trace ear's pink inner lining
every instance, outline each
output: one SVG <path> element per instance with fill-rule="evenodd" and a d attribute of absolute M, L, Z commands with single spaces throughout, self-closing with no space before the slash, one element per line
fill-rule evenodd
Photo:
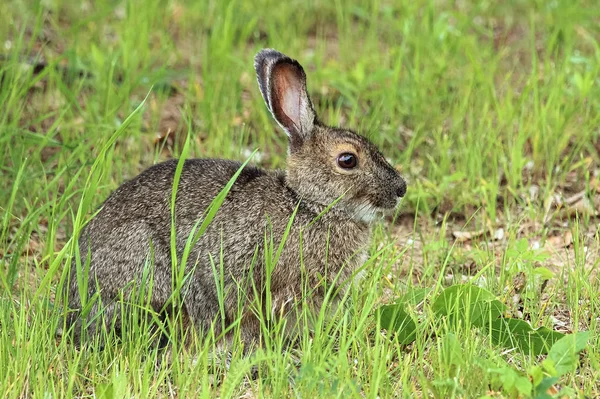
<path fill-rule="evenodd" d="M 300 117 L 302 97 L 302 84 L 297 77 L 297 72 L 294 66 L 284 64 L 276 67 L 277 69 L 274 74 L 276 92 L 278 97 L 277 101 L 280 105 L 280 111 L 298 128 L 300 125 Z"/>

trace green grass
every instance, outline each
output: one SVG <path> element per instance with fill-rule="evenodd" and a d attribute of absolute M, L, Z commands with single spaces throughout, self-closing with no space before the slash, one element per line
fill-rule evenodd
<path fill-rule="evenodd" d="M 440 289 L 473 278 L 507 305 L 512 316 L 567 332 L 590 331 L 591 338 L 578 370 L 561 378 L 558 385 L 573 388 L 572 395 L 600 397 L 600 228 L 600 5 L 595 1 L 540 1 L 480 2 L 359 0 L 352 3 L 339 1 L 141 1 L 6 0 L 0 3 L 0 386 L 1 397 L 150 397 L 393 397 L 478 397 L 486 394 L 509 397 L 492 370 L 506 366 L 524 374 L 544 359 L 494 346 L 486 335 L 471 329 L 454 329 L 443 323 L 418 329 L 415 343 L 403 347 L 376 329 L 373 309 L 417 288 Z M 100 350 L 77 350 L 53 334 L 63 322 L 61 301 L 56 292 L 74 250 L 73 235 L 114 188 L 153 163 L 181 155 L 187 137 L 189 156 L 244 159 L 257 148 L 261 167 L 283 167 L 287 141 L 266 110 L 255 81 L 252 60 L 257 49 L 271 46 L 298 59 L 307 69 L 309 90 L 319 114 L 330 124 L 355 128 L 378 144 L 409 181 L 407 199 L 397 223 L 377 226 L 366 282 L 352 291 L 354 305 L 301 341 L 296 349 L 283 351 L 277 326 L 264 332 L 270 342 L 248 358 L 234 351 L 228 371 L 206 356 L 211 342 L 199 342 L 196 354 L 174 345 L 169 362 L 152 344 L 151 331 L 136 326 L 122 343 Z M 536 277 L 536 267 L 545 267 L 553 273 L 546 284 Z M 432 313 L 429 301 L 410 311 L 422 316 Z M 147 101 L 124 129 L 123 123 L 148 95 Z M 37 72 L 31 66 L 42 59 L 50 66 Z M 257 368 L 257 379 L 249 378 L 252 368 Z M 460 231 L 471 235 L 459 240 Z"/>

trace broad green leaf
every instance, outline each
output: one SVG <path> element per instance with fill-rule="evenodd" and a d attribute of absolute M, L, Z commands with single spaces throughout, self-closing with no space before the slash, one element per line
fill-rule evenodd
<path fill-rule="evenodd" d="M 558 378 L 552 377 L 553 378 L 547 377 L 540 382 L 540 384 L 535 387 L 534 399 L 551 399 L 553 398 L 549 393 L 548 395 L 548 391 L 558 380 Z"/>
<path fill-rule="evenodd" d="M 523 376 L 519 376 L 515 381 L 514 385 L 516 389 L 520 394 L 526 396 L 524 397 L 528 397 L 532 394 L 533 386 L 531 382 L 527 377 Z"/>
<path fill-rule="evenodd" d="M 441 356 L 442 362 L 446 365 L 455 365 L 460 366 L 465 363 L 463 353 L 463 348 L 456 335 L 452 333 L 448 333 L 441 338 L 440 343 Z"/>
<path fill-rule="evenodd" d="M 475 303 L 473 307 L 472 305 L 470 319 L 471 324 L 477 327 L 485 327 L 489 325 L 489 323 L 495 320 L 503 314 L 506 309 L 506 307 L 503 303 L 496 299 L 488 302 L 481 302 Z"/>
<path fill-rule="evenodd" d="M 536 386 L 543 380 L 544 376 L 544 372 L 541 366 L 537 365 L 531 368 L 528 373 L 531 377 L 533 381 L 533 385 Z"/>
<path fill-rule="evenodd" d="M 405 294 L 400 298 L 399 303 L 406 303 L 412 305 L 417 305 L 424 300 L 427 296 L 432 290 L 431 288 L 412 288 Z"/>
<path fill-rule="evenodd" d="M 490 328 L 492 340 L 495 344 L 510 348 L 519 348 L 522 352 L 530 354 L 537 355 L 546 353 L 553 344 L 564 336 L 564 334 L 554 331 L 545 327 L 541 327 L 537 329 L 533 329 L 530 324 L 523 320 L 508 318 L 503 318 L 492 321 Z"/>
<path fill-rule="evenodd" d="M 539 275 L 542 279 L 546 280 L 550 280 L 554 277 L 554 273 L 552 272 L 548 269 L 544 267 L 538 267 L 533 270 L 534 275 Z"/>
<path fill-rule="evenodd" d="M 575 371 L 577 367 L 579 358 L 578 354 L 586 347 L 589 337 L 589 332 L 578 332 L 578 333 L 566 335 L 554 343 L 549 351 L 548 358 L 553 361 L 555 370 L 557 374 L 556 377 L 559 377 L 569 372 Z"/>
<path fill-rule="evenodd" d="M 527 251 L 529 248 L 529 244 L 527 240 L 523 238 L 521 239 L 515 243 L 515 247 L 516 249 L 519 253 L 523 253 Z"/>
<path fill-rule="evenodd" d="M 103 384 L 99 384 L 96 389 L 96 393 L 97 397 L 105 399 L 119 399 L 123 398 L 128 397 L 127 392 L 128 394 L 127 375 L 124 373 L 119 373 L 114 375 L 112 381 L 108 383 Z"/>
<path fill-rule="evenodd" d="M 543 370 L 544 371 L 549 375 L 553 376 L 557 376 L 559 374 L 558 373 L 555 367 L 555 363 L 552 359 L 548 358 L 547 358 L 542 361 L 541 365 Z"/>
<path fill-rule="evenodd" d="M 511 368 L 504 368 L 502 373 L 500 375 L 500 379 L 502 383 L 504 389 L 510 390 L 514 390 L 513 389 L 517 380 L 519 376 L 516 371 Z"/>
<path fill-rule="evenodd" d="M 479 287 L 469 284 L 451 286 L 444 290 L 433 303 L 432 308 L 436 314 L 447 315 L 452 322 L 461 321 L 467 322 L 475 326 L 480 327 L 484 326 L 501 316 L 506 309 L 506 306 L 496 299 L 492 293 Z"/>
<path fill-rule="evenodd" d="M 381 306 L 377 311 L 380 316 L 380 327 L 394 333 L 397 338 L 399 343 L 404 344 L 409 344 L 415 340 L 416 330 L 416 324 L 412 317 L 407 313 L 401 303 Z"/>

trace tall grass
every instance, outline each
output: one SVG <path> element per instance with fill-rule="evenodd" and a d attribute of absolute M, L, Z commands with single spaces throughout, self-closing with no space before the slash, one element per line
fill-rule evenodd
<path fill-rule="evenodd" d="M 7 0 L 0 3 L 0 295 L 0 393 L 5 397 L 157 396 L 210 397 L 340 397 L 480 397 L 496 387 L 492 369 L 506 365 L 525 371 L 543 359 L 496 348 L 487 337 L 471 330 L 449 331 L 446 325 L 418 329 L 416 342 L 405 348 L 378 331 L 373 311 L 379 304 L 426 287 L 435 291 L 477 275 L 477 282 L 497 295 L 517 318 L 569 331 L 591 330 L 593 338 L 578 371 L 559 381 L 591 398 L 600 395 L 598 315 L 600 233 L 598 225 L 600 182 L 600 6 L 594 1 L 447 2 L 443 1 L 251 1 L 140 1 Z M 213 355 L 216 338 L 192 336 L 193 352 L 176 343 L 167 351 L 154 345 L 157 332 L 132 316 L 130 330 L 118 343 L 113 336 L 104 337 L 115 345 L 78 350 L 54 334 L 64 323 L 60 289 L 76 249 L 74 238 L 111 190 L 152 164 L 171 157 L 220 157 L 244 160 L 256 149 L 253 161 L 264 167 L 284 167 L 287 143 L 264 106 L 254 78 L 252 58 L 261 47 L 274 47 L 300 60 L 308 72 L 308 86 L 319 115 L 330 124 L 354 128 L 377 143 L 410 181 L 406 201 L 395 225 L 377 225 L 363 284 L 350 290 L 348 303 L 331 318 L 303 310 L 299 317 L 302 327 L 315 330 L 292 347 L 284 345 L 283 323 L 264 324 L 265 345 L 245 357 L 237 338 L 229 359 Z M 548 267 L 553 277 L 542 287 L 537 267 Z M 166 321 L 160 332 L 183 334 L 176 322 Z M 419 316 L 432 312 L 428 301 L 410 311 Z M 454 232 L 473 233 L 465 243 L 454 239 Z M 523 289 L 516 289 L 521 274 L 528 276 Z M 579 195 L 583 201 L 565 201 Z"/>

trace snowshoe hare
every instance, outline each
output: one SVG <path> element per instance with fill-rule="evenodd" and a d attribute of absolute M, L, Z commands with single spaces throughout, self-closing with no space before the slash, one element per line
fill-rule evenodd
<path fill-rule="evenodd" d="M 255 343 L 260 337 L 260 321 L 248 304 L 264 294 L 269 283 L 271 308 L 263 311 L 285 317 L 295 302 L 318 307 L 326 294 L 326 287 L 341 287 L 350 281 L 364 260 L 369 243 L 371 225 L 378 215 L 393 212 L 406 192 L 405 181 L 370 141 L 347 129 L 327 126 L 318 119 L 307 91 L 305 71 L 297 61 L 272 49 L 264 49 L 256 55 L 254 64 L 260 90 L 270 112 L 290 139 L 286 170 L 265 170 L 252 166 L 244 167 L 209 226 L 191 247 L 187 260 L 179 310 L 201 335 L 213 328 L 217 336 L 233 323 L 239 322 L 241 340 Z M 173 294 L 172 245 L 172 222 L 175 230 L 174 245 L 179 266 L 189 238 L 201 223 L 211 202 L 242 166 L 239 162 L 217 159 L 191 159 L 184 162 L 176 192 L 175 210 L 172 218 L 172 191 L 178 160 L 171 160 L 155 165 L 121 186 L 110 195 L 94 218 L 83 229 L 79 237 L 80 263 L 73 260 L 67 293 L 70 311 L 66 324 L 74 327 L 74 340 L 79 345 L 82 331 L 92 336 L 107 328 L 120 329 L 124 310 L 120 294 L 143 284 L 150 286 L 149 305 L 161 316 L 169 317 L 172 308 L 166 305 Z M 285 235 L 286 239 L 279 257 L 268 277 L 265 265 Z M 82 294 L 102 299 L 86 306 L 81 298 L 82 276 L 88 283 Z M 266 247 L 272 236 L 275 248 L 272 252 Z"/>

